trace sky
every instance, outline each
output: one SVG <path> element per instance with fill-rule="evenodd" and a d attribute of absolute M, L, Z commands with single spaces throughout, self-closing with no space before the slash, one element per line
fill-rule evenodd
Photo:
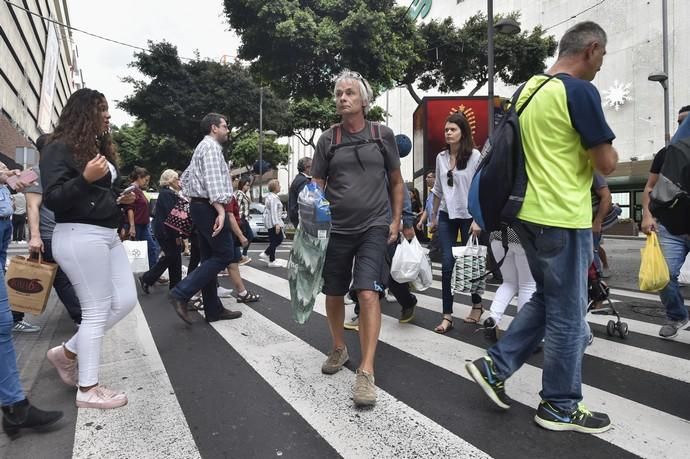
<path fill-rule="evenodd" d="M 69 13 L 72 26 L 93 33 L 130 44 L 146 48 L 147 40 L 160 41 L 164 39 L 177 47 L 180 56 L 193 57 L 196 49 L 202 57 L 219 61 L 223 55 L 236 56 L 240 41 L 229 29 L 223 10 L 223 0 L 166 1 L 158 0 L 119 0 L 115 2 L 103 2 L 91 0 L 68 0 Z M 132 92 L 132 86 L 121 81 L 122 77 L 133 76 L 138 79 L 142 76 L 127 65 L 134 60 L 135 49 L 98 39 L 75 31 L 73 37 L 78 49 L 79 56 L 78 60 L 86 87 L 102 91 L 110 103 L 111 123 L 119 126 L 134 121 L 129 114 L 116 108 L 116 102 L 121 100 Z"/>

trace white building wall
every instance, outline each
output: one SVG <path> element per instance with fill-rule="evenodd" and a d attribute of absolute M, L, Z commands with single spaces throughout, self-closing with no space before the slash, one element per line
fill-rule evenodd
<path fill-rule="evenodd" d="M 37 122 L 48 27 L 55 27 L 37 16 L 13 7 L 5 2 L 0 2 L 0 28 L 5 36 L 0 37 L 0 107 L 9 117 L 16 128 L 32 142 L 41 134 L 37 126 Z M 70 31 L 58 26 L 59 56 L 57 67 L 56 87 L 51 118 L 54 126 L 64 105 L 75 88 L 74 82 L 76 63 Z M 29 11 L 69 24 L 68 8 L 66 0 L 38 0 L 27 3 Z M 16 2 L 24 7 L 23 2 Z"/>
<path fill-rule="evenodd" d="M 617 137 L 615 143 L 622 161 L 650 159 L 664 144 L 664 120 L 663 91 L 660 84 L 647 81 L 648 74 L 662 69 L 662 0 L 513 0 L 494 0 L 494 14 L 520 11 L 522 30 L 530 30 L 539 25 L 549 29 L 546 33 L 554 35 L 557 41 L 567 29 L 578 22 L 588 20 L 597 21 L 608 33 L 607 55 L 601 70 L 593 82 L 603 97 L 616 81 L 621 84 L 630 83 L 630 95 L 632 99 L 616 110 L 605 106 L 604 110 L 608 121 Z M 671 135 L 675 129 L 677 111 L 681 106 L 690 104 L 690 86 L 686 83 L 690 70 L 690 54 L 684 44 L 690 44 L 690 28 L 686 25 L 690 14 L 690 0 L 668 0 L 669 54 L 669 84 Z M 375 103 L 390 112 L 386 123 L 397 133 L 403 133 L 412 138 L 412 116 L 417 105 L 405 88 L 395 88 L 379 96 Z M 451 15 L 457 25 L 462 25 L 466 19 L 479 11 L 486 11 L 487 0 L 433 0 L 430 13 L 424 20 L 441 19 Z M 412 154 L 401 161 L 404 180 L 412 180 Z M 515 88 L 507 87 L 497 80 L 495 86 L 495 94 L 507 97 L 511 95 Z M 295 148 L 295 158 L 312 152 Z M 439 92 L 417 92 L 420 97 L 438 95 Z M 475 95 L 487 95 L 485 86 Z M 548 68 L 556 58 L 552 58 L 546 62 Z M 408 0 L 400 0 L 400 4 L 408 5 Z"/>

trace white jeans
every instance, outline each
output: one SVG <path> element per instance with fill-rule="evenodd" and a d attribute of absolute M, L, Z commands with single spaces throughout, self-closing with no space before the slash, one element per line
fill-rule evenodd
<path fill-rule="evenodd" d="M 90 224 L 58 223 L 53 233 L 52 246 L 54 258 L 69 278 L 80 301 L 82 312 L 82 320 L 79 330 L 65 345 L 68 350 L 77 354 L 79 366 L 78 385 L 85 387 L 97 384 L 100 360 L 102 338 L 105 332 L 127 315 L 137 303 L 136 287 L 126 252 L 115 230 Z"/>
<path fill-rule="evenodd" d="M 503 278 L 503 282 L 497 290 L 493 301 L 490 308 L 490 315 L 498 325 L 509 303 L 516 294 L 518 295 L 518 303 L 517 307 L 519 312 L 525 303 L 530 300 L 531 296 L 536 290 L 536 284 L 532 276 L 524 249 L 520 244 L 513 243 L 509 243 L 509 250 L 503 263 L 500 270 Z M 505 253 L 501 241 L 491 241 L 491 247 L 496 260 L 500 260 Z"/>

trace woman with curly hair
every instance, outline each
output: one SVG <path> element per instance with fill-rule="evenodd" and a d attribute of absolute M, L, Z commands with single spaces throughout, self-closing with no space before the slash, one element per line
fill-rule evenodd
<path fill-rule="evenodd" d="M 109 133 L 109 121 L 108 104 L 103 94 L 94 90 L 83 88 L 72 94 L 62 112 L 55 130 L 41 154 L 40 165 L 44 204 L 55 213 L 56 224 L 52 241 L 53 257 L 67 275 L 75 289 L 82 307 L 82 321 L 79 330 L 69 341 L 48 351 L 47 358 L 56 368 L 63 382 L 71 386 L 77 385 L 76 406 L 82 408 L 116 408 L 127 404 L 126 394 L 105 387 L 99 381 L 99 366 L 103 334 L 128 314 L 137 303 L 136 287 L 125 250 L 116 231 L 121 215 L 118 203 L 129 204 L 135 199 L 133 193 L 122 194 L 122 190 L 115 186 L 118 177 L 117 154 Z"/>

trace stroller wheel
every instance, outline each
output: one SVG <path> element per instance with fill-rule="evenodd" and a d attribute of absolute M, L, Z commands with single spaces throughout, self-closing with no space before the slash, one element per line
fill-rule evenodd
<path fill-rule="evenodd" d="M 618 326 L 618 333 L 621 338 L 624 339 L 627 337 L 629 332 L 627 323 L 623 322 L 620 322 Z"/>
<path fill-rule="evenodd" d="M 607 324 L 606 329 L 608 336 L 613 337 L 616 331 L 616 324 L 613 320 L 609 320 Z M 627 325 L 626 328 L 627 330 Z"/>

